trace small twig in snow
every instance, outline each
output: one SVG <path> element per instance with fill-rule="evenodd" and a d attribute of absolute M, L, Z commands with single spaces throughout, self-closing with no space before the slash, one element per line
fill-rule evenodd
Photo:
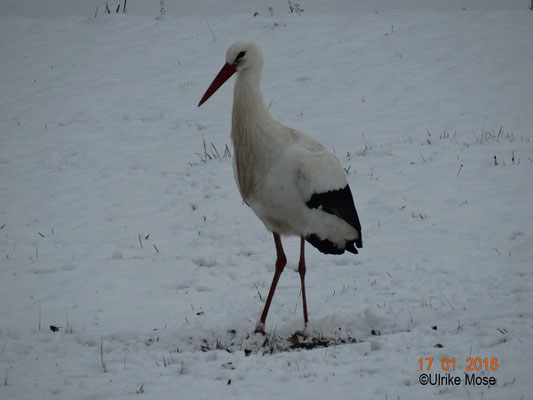
<path fill-rule="evenodd" d="M 65 333 L 72 334 L 73 332 L 72 328 L 70 324 L 68 314 L 68 310 L 66 306 L 65 309 L 65 316 L 66 320 Z"/>
<path fill-rule="evenodd" d="M 449 305 L 454 312 L 455 310 L 455 309 L 448 299 L 440 289 L 439 290 L 439 291 Z"/>
<path fill-rule="evenodd" d="M 257 283 L 254 283 L 254 286 L 258 294 L 260 301 L 263 302 L 262 296 L 258 288 L 258 287 Z"/>
<path fill-rule="evenodd" d="M 106 365 L 103 356 L 103 337 L 101 337 L 100 353 L 101 359 L 101 366 L 103 369 L 105 374 L 107 372 Z"/>
<path fill-rule="evenodd" d="M 214 33 L 207 20 L 206 23 L 210 31 L 215 42 L 216 42 L 216 38 Z"/>

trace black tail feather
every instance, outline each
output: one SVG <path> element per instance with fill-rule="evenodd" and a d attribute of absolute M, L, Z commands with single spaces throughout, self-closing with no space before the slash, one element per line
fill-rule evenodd
<path fill-rule="evenodd" d="M 306 237 L 306 241 L 308 242 L 316 248 L 321 252 L 325 254 L 342 254 L 346 251 L 356 254 L 358 254 L 357 248 L 354 245 L 355 241 L 347 242 L 345 248 L 341 248 L 337 247 L 334 243 L 326 239 L 322 240 L 315 234 L 310 234 Z"/>
<path fill-rule="evenodd" d="M 316 193 L 311 196 L 310 200 L 306 202 L 307 206 L 312 209 L 318 209 L 338 217 L 350 224 L 358 232 L 358 238 L 353 241 L 348 242 L 345 249 L 338 249 L 335 244 L 328 240 L 321 240 L 316 234 L 311 234 L 305 239 L 320 251 L 326 254 L 342 254 L 345 250 L 355 254 L 358 253 L 357 248 L 363 248 L 361 227 L 357 212 L 354 203 L 350 188 L 347 184 L 344 188 L 321 193 Z"/>

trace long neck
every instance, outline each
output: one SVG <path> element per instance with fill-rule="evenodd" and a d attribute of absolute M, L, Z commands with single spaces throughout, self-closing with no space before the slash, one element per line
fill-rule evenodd
<path fill-rule="evenodd" d="M 265 140 L 269 133 L 268 127 L 272 120 L 267 108 L 264 103 L 260 89 L 260 72 L 250 68 L 239 72 L 235 81 L 232 120 L 231 138 L 233 142 L 237 181 L 242 197 L 246 201 L 255 188 L 257 172 L 264 171 L 268 168 L 267 160 L 269 156 Z"/>
<path fill-rule="evenodd" d="M 251 68 L 238 72 L 236 79 L 234 89 L 232 120 L 233 127 L 232 131 L 241 131 L 234 134 L 243 133 L 242 130 L 249 131 L 255 125 L 259 124 L 266 119 L 271 118 L 268 110 L 264 103 L 260 88 L 260 69 Z"/>

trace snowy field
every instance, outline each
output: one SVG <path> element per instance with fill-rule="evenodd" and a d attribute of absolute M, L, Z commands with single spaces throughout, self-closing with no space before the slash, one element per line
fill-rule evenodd
<path fill-rule="evenodd" d="M 342 0 L 336 1 L 300 0 L 290 13 L 288 1 L 127 1 L 127 14 L 114 13 L 119 1 L 108 0 L 113 13 L 107 16 L 104 3 L 94 0 L 2 0 L 0 8 L 0 398 L 5 399 L 207 399 L 533 399 L 533 15 L 527 0 Z M 284 239 L 289 262 L 278 287 L 267 322 L 265 337 L 253 333 L 274 272 L 275 251 L 271 235 L 240 198 L 233 179 L 230 138 L 232 84 L 226 84 L 200 109 L 196 105 L 225 60 L 226 48 L 237 39 L 255 40 L 264 50 L 263 94 L 273 116 L 285 124 L 315 137 L 336 155 L 347 172 L 363 228 L 364 246 L 359 255 L 326 256 L 307 246 L 307 289 L 310 323 L 304 333 L 297 269 L 299 239 Z M 469 357 L 489 360 L 471 373 L 496 380 L 493 385 L 465 383 Z M 461 384 L 420 385 L 421 372 L 460 378 Z M 419 358 L 434 358 L 430 371 L 420 371 Z M 444 370 L 446 360 L 455 359 L 455 369 Z"/>

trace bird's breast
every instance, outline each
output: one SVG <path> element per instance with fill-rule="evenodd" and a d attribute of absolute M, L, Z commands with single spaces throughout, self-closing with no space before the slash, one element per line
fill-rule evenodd
<path fill-rule="evenodd" d="M 261 128 L 260 124 L 242 124 L 242 121 L 234 121 L 232 128 L 232 139 L 234 150 L 234 171 L 235 179 L 242 197 L 246 201 L 256 193 L 264 182 L 270 171 L 280 157 L 280 149 L 277 140 L 270 138 L 269 132 L 265 132 L 265 127 Z"/>
<path fill-rule="evenodd" d="M 252 192 L 255 185 L 254 182 L 254 176 L 250 161 L 248 155 L 241 151 L 234 149 L 234 174 L 237 185 L 242 198 L 245 202 L 250 198 Z"/>

